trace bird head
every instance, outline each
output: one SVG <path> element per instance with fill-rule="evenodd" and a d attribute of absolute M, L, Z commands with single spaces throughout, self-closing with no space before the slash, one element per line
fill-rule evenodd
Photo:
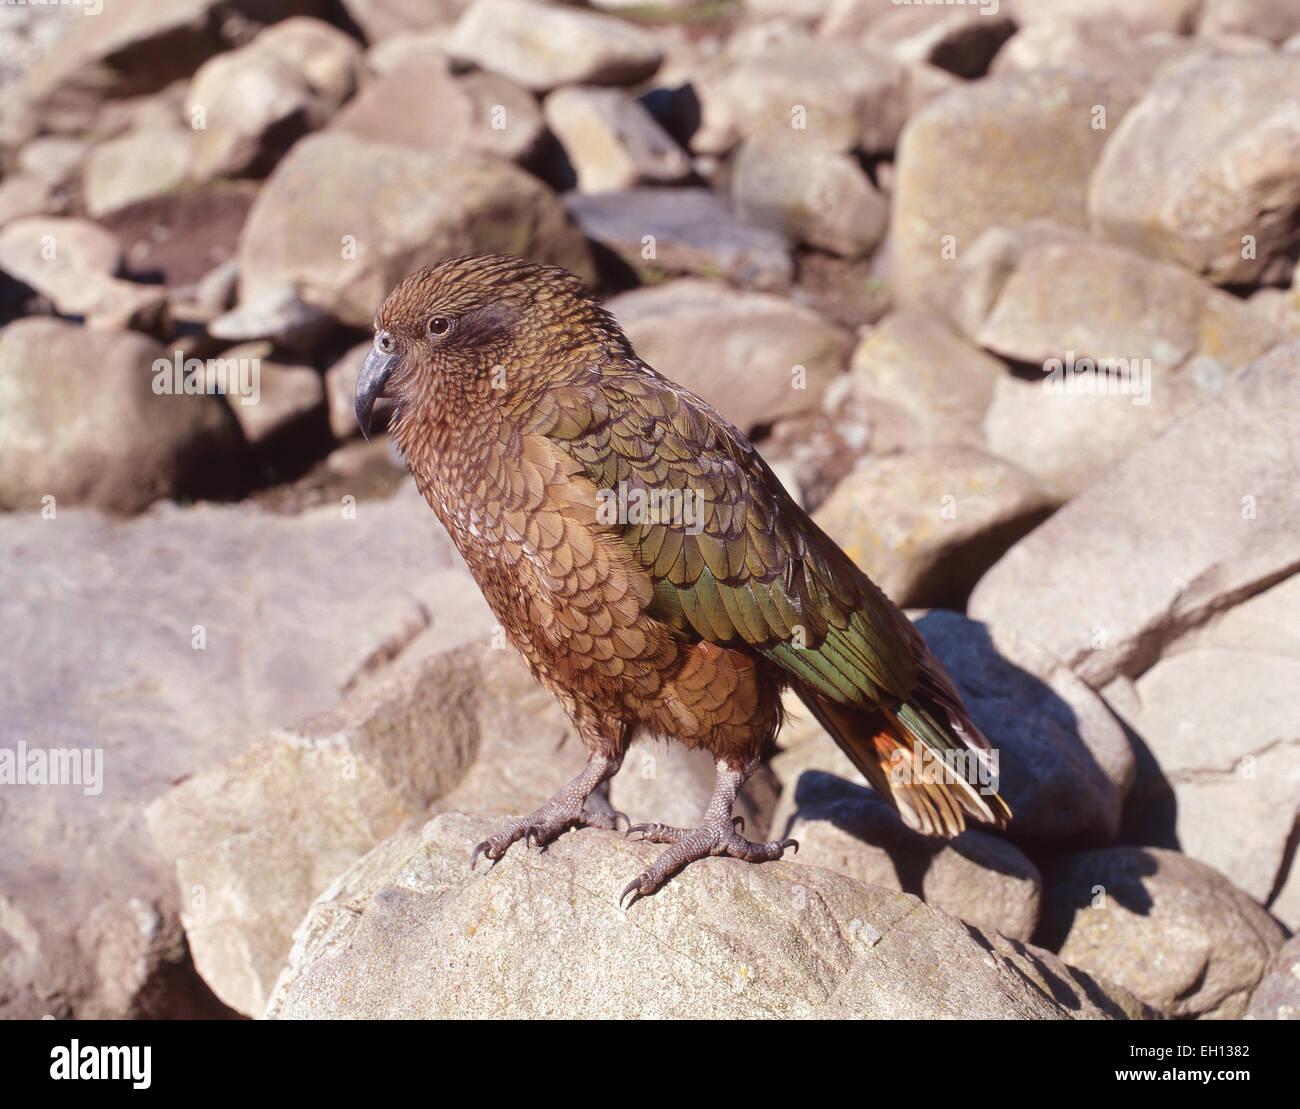
<path fill-rule="evenodd" d="M 410 275 L 394 288 L 376 314 L 374 344 L 363 362 L 355 394 L 355 413 L 368 439 L 375 400 L 390 396 L 398 407 L 472 400 L 481 403 L 503 396 L 540 373 L 559 373 L 565 365 L 598 362 L 601 348 L 612 342 L 626 342 L 611 318 L 577 277 L 560 268 L 503 255 L 479 255 L 449 259 Z"/>

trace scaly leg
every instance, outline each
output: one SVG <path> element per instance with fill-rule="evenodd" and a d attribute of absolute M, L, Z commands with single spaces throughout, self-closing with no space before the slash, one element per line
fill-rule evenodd
<path fill-rule="evenodd" d="M 753 842 L 746 840 L 736 830 L 737 821 L 743 826 L 743 819 L 731 816 L 738 790 L 759 765 L 756 758 L 738 772 L 718 761 L 715 787 L 699 827 L 695 829 L 683 829 L 657 824 L 640 824 L 629 828 L 627 833 L 640 832 L 645 840 L 672 845 L 645 871 L 626 887 L 620 897 L 620 904 L 632 893 L 628 908 L 641 897 L 651 895 L 675 872 L 691 862 L 714 855 L 724 855 L 752 862 L 780 859 L 787 848 L 799 849 L 796 840 Z"/>
<path fill-rule="evenodd" d="M 534 842 L 541 846 L 548 844 L 569 828 L 594 827 L 610 830 L 616 828 L 616 818 L 620 816 L 627 822 L 626 814 L 591 811 L 585 807 L 586 800 L 596 788 L 615 774 L 621 765 L 622 755 L 615 758 L 593 755 L 584 770 L 534 812 L 510 822 L 496 834 L 476 846 L 471 859 L 472 870 L 481 852 L 494 861 L 500 859 L 514 842 L 523 838 L 527 847 Z"/>

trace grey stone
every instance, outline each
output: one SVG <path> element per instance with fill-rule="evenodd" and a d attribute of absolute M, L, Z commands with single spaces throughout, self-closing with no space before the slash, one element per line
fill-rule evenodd
<path fill-rule="evenodd" d="M 460 1016 L 563 1017 L 926 1017 L 930 1016 L 1117 1017 L 1145 1013 L 1131 998 L 1070 969 L 1048 953 L 965 925 L 908 895 L 866 886 L 827 871 L 784 862 L 755 866 L 717 858 L 691 865 L 661 892 L 624 912 L 615 905 L 617 890 L 663 848 L 633 843 L 616 833 L 589 831 L 564 836 L 545 852 L 511 852 L 491 871 L 471 875 L 465 862 L 473 845 L 492 830 L 491 820 L 446 813 L 425 827 L 387 840 L 324 893 L 297 932 L 289 966 L 278 983 L 267 1014 L 279 1018 Z"/>
<path fill-rule="evenodd" d="M 656 370 L 701 396 L 744 430 L 796 412 L 817 408 L 825 391 L 842 372 L 852 343 L 850 335 L 811 310 L 770 294 L 736 291 L 718 283 L 688 278 L 619 295 L 607 303 L 642 358 Z"/>
<path fill-rule="evenodd" d="M 662 49 L 652 34 L 629 23 L 590 12 L 524 0 L 475 0 L 458 22 L 446 47 L 452 56 L 501 74 L 533 91 L 546 91 L 564 84 L 632 85 L 654 73 L 662 59 Z"/>
<path fill-rule="evenodd" d="M 708 188 L 644 188 L 615 193 L 569 193 L 564 199 L 565 206 L 587 237 L 612 251 L 645 280 L 652 282 L 668 275 L 693 273 L 701 276 L 722 277 L 740 285 L 763 290 L 786 288 L 793 278 L 793 265 L 785 238 L 770 231 L 749 226 L 732 215 Z"/>
<path fill-rule="evenodd" d="M 1300 96 L 1300 58 L 1281 52 L 1270 56 L 1227 58 L 1185 63 L 1165 72 L 1118 127 L 1092 173 L 1087 206 L 1094 226 L 1106 237 L 1150 256 L 1173 261 L 1222 285 L 1236 285 L 1283 279 L 1292 267 L 1300 247 L 1300 114 L 1293 109 Z"/>
<path fill-rule="evenodd" d="M 1292 525 L 1300 511 L 1300 478 L 1291 441 L 1300 413 L 1300 342 L 1291 341 L 1276 348 L 1225 385 L 1221 394 L 1137 449 L 1110 472 L 1010 550 L 978 583 L 967 608 L 972 617 L 1031 637 L 1098 689 L 1120 673 L 1135 678 L 1159 657 L 1165 644 L 1300 567 Z"/>
<path fill-rule="evenodd" d="M 1218 872 L 1174 851 L 1156 848 L 1118 847 L 1069 855 L 1044 871 L 1045 887 L 1039 941 L 1059 951 L 1061 959 L 1125 988 L 1146 1003 L 1173 1017 L 1244 1017 L 1251 996 L 1283 942 L 1283 931 L 1266 912 Z"/>
<path fill-rule="evenodd" d="M 392 287 L 415 269 L 454 254 L 496 252 L 530 256 L 590 276 L 586 245 L 551 192 L 535 178 L 507 162 L 477 153 L 428 152 L 365 141 L 349 134 L 325 132 L 302 139 L 279 164 L 255 200 L 239 238 L 240 301 L 250 301 L 270 287 L 292 283 L 306 301 L 326 309 L 345 324 L 369 329 L 374 313 Z"/>

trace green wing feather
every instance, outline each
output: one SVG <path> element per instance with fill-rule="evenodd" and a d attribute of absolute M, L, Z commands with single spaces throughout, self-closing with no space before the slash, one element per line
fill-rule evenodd
<path fill-rule="evenodd" d="M 534 401 L 533 423 L 579 462 L 599 489 L 635 496 L 659 494 L 662 511 L 619 524 L 623 538 L 649 572 L 656 588 L 653 614 L 684 638 L 750 646 L 834 701 L 847 705 L 895 704 L 905 699 L 917 681 L 917 664 L 907 621 L 792 499 L 744 436 L 706 403 L 640 364 L 629 364 L 624 370 L 605 369 L 588 390 L 569 390 Z"/>

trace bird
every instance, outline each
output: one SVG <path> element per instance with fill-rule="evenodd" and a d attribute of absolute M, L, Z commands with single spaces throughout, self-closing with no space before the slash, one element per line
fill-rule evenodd
<path fill-rule="evenodd" d="M 661 737 L 710 752 L 715 764 L 715 786 L 697 828 L 643 822 L 624 831 L 667 847 L 617 898 L 627 909 L 693 862 L 717 855 L 756 863 L 781 858 L 797 841 L 750 842 L 733 810 L 737 793 L 773 749 L 783 718 L 782 695 L 792 689 L 871 785 L 918 832 L 952 838 L 972 820 L 1005 829 L 1012 811 L 997 790 L 997 754 L 972 720 L 951 678 L 910 620 L 818 526 L 787 491 L 746 436 L 711 405 L 643 362 L 611 313 L 577 276 L 559 267 L 506 255 L 480 254 L 447 259 L 407 276 L 391 290 L 374 317 L 374 340 L 358 374 L 354 412 L 368 439 L 378 398 L 392 401 L 388 430 L 423 496 L 450 535 L 508 639 L 536 678 L 561 704 L 588 756 L 584 769 L 536 811 L 511 820 L 474 849 L 470 862 L 499 861 L 515 842 L 544 848 L 566 831 L 588 827 L 616 830 L 619 815 L 587 802 L 619 769 L 632 742 Z"/>

